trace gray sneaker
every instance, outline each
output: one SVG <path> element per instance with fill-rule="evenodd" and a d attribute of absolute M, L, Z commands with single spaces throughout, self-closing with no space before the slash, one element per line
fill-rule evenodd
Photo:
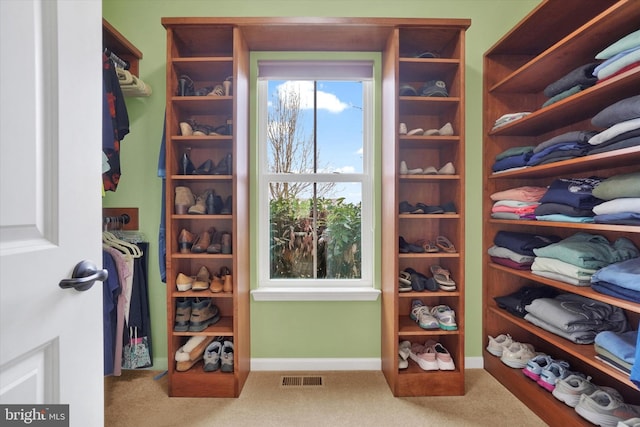
<path fill-rule="evenodd" d="M 222 347 L 220 359 L 221 361 L 221 371 L 230 373 L 234 371 L 234 346 L 233 342 L 229 341 L 224 341 Z"/>
<path fill-rule="evenodd" d="M 209 372 L 218 371 L 216 370 L 220 369 L 221 363 L 220 357 L 222 349 L 222 342 L 217 340 L 216 340 L 209 344 L 204 353 L 204 371 Z"/>

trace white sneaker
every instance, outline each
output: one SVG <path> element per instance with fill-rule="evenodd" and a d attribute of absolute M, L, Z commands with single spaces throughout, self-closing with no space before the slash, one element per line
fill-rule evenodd
<path fill-rule="evenodd" d="M 501 357 L 504 349 L 509 347 L 513 342 L 513 341 L 509 334 L 502 334 L 496 337 L 488 336 L 488 344 L 486 348 L 488 352 L 497 357 Z"/>
<path fill-rule="evenodd" d="M 455 172 L 455 168 L 452 163 L 453 162 L 447 162 L 439 171 L 438 169 L 438 174 L 441 175 L 455 175 L 456 171 Z"/>
<path fill-rule="evenodd" d="M 420 174 L 424 171 L 421 168 L 409 169 L 405 161 L 403 159 L 400 164 L 400 172 L 399 170 L 400 175 L 411 175 Z"/>
<path fill-rule="evenodd" d="M 399 350 L 398 348 L 399 355 L 401 359 L 406 360 L 408 359 L 411 351 L 411 342 L 406 340 L 399 343 Z"/>
<path fill-rule="evenodd" d="M 640 417 L 635 417 L 623 421 L 619 421 L 617 425 L 617 427 L 640 427 Z"/>
<path fill-rule="evenodd" d="M 437 319 L 431 314 L 429 307 L 425 305 L 422 301 L 415 299 L 412 302 L 412 309 L 410 314 L 410 318 L 416 322 L 423 329 L 439 329 L 439 323 Z"/>
<path fill-rule="evenodd" d="M 436 359 L 438 366 L 438 370 L 455 370 L 455 365 L 451 356 L 447 349 L 443 345 L 439 343 L 435 343 L 432 341 L 428 341 L 425 343 L 425 347 L 431 343 L 430 347 L 432 347 L 436 354 Z"/>
<path fill-rule="evenodd" d="M 411 347 L 410 358 L 414 361 L 419 365 L 422 370 L 428 371 L 439 370 L 439 366 L 436 357 L 436 353 L 433 347 L 428 347 L 418 343 L 414 343 Z"/>
<path fill-rule="evenodd" d="M 508 366 L 513 368 L 520 369 L 525 367 L 530 359 L 536 356 L 533 346 L 530 344 L 525 344 L 517 342 L 513 342 L 508 348 L 504 349 L 501 357 L 501 361 Z"/>
<path fill-rule="evenodd" d="M 586 377 L 575 373 L 557 381 L 552 393 L 555 398 L 563 402 L 567 405 L 574 408 L 579 403 L 580 397 L 583 394 L 589 395 L 599 389 L 603 389 L 611 393 L 616 393 L 615 389 L 607 387 L 599 387 L 591 382 L 591 377 Z"/>
<path fill-rule="evenodd" d="M 579 402 L 575 408 L 576 413 L 592 423 L 604 427 L 616 427 L 620 421 L 626 420 L 636 417 L 640 417 L 640 406 L 632 405 L 625 403 L 619 394 L 610 393 L 604 390 L 595 390 L 591 395 L 582 394 Z"/>
<path fill-rule="evenodd" d="M 399 128 L 399 134 L 402 135 L 406 135 L 408 130 L 406 124 L 404 123 L 400 123 Z"/>

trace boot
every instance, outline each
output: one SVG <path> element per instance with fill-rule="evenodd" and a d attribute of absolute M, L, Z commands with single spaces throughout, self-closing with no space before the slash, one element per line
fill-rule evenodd
<path fill-rule="evenodd" d="M 185 152 L 182 156 L 181 161 L 180 174 L 185 175 L 189 175 L 194 173 L 195 169 L 194 165 L 190 159 L 189 154 Z"/>
<path fill-rule="evenodd" d="M 197 214 L 202 215 L 207 213 L 206 200 L 208 196 L 209 192 L 209 190 L 207 190 L 207 191 L 196 198 L 195 204 L 188 209 L 188 213 L 191 214 Z"/>
<path fill-rule="evenodd" d="M 176 310 L 174 327 L 174 331 L 179 332 L 187 332 L 190 324 L 190 320 L 192 305 L 192 300 L 189 298 L 184 298 L 181 300 L 177 300 L 176 305 Z"/>
<path fill-rule="evenodd" d="M 191 249 L 194 239 L 194 237 L 192 233 L 185 229 L 182 229 L 178 237 L 178 243 L 180 253 L 189 253 Z"/>
<path fill-rule="evenodd" d="M 192 287 L 192 290 L 196 291 L 205 290 L 209 288 L 210 277 L 210 273 L 208 269 L 203 265 L 198 272 Z"/>
<path fill-rule="evenodd" d="M 209 246 L 207 247 L 206 252 L 210 254 L 217 254 L 221 253 L 222 249 L 221 239 L 222 235 L 222 233 L 216 230 L 214 230 L 214 231 L 211 238 L 211 242 Z"/>
<path fill-rule="evenodd" d="M 211 243 L 211 229 L 204 232 L 196 238 L 196 240 L 193 245 L 191 249 L 191 253 L 204 253 L 207 251 L 208 247 Z"/>
<path fill-rule="evenodd" d="M 216 198 L 220 196 L 215 195 L 215 190 L 211 190 L 210 192 L 209 190 L 206 200 L 206 212 L 208 215 L 212 215 L 217 213 L 216 208 Z"/>
<path fill-rule="evenodd" d="M 175 208 L 175 213 L 179 215 L 187 214 L 188 210 L 195 204 L 195 198 L 189 187 L 184 186 L 180 186 L 175 188 L 175 200 L 174 204 Z"/>
<path fill-rule="evenodd" d="M 192 332 L 201 332 L 209 326 L 218 322 L 220 318 L 220 313 L 218 307 L 214 304 L 212 299 L 206 298 L 201 300 L 199 299 L 193 303 L 191 313 L 189 331 Z"/>
<path fill-rule="evenodd" d="M 221 241 L 221 253 L 224 254 L 230 254 L 232 253 L 231 242 L 231 234 L 226 232 L 222 234 Z"/>

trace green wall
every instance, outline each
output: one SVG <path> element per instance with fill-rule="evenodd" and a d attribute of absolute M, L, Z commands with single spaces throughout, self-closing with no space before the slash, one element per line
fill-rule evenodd
<path fill-rule="evenodd" d="M 140 229 L 150 242 L 149 265 L 149 282 L 153 336 L 154 368 L 164 369 L 167 365 L 165 284 L 161 280 L 158 265 L 158 232 L 161 204 L 161 180 L 156 175 L 165 104 L 166 33 L 160 22 L 162 17 L 221 16 L 309 16 L 433 18 L 467 18 L 473 21 L 467 33 L 466 56 L 466 171 L 467 175 L 466 204 L 466 357 L 480 357 L 484 338 L 481 333 L 481 279 L 482 275 L 481 256 L 482 225 L 480 216 L 482 187 L 481 157 L 482 149 L 482 54 L 506 32 L 538 4 L 537 0 L 217 0 L 103 0 L 103 16 L 137 47 L 144 55 L 140 65 L 140 77 L 153 88 L 153 94 L 147 98 L 127 98 L 131 132 L 123 141 L 121 148 L 122 176 L 116 192 L 108 192 L 103 201 L 104 207 L 139 207 Z M 380 302 L 257 302 L 251 301 L 251 358 L 376 358 L 380 356 Z"/>

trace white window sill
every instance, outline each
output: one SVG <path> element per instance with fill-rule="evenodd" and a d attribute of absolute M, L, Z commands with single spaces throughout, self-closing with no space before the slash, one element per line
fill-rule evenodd
<path fill-rule="evenodd" d="M 251 292 L 255 301 L 376 301 L 382 291 L 368 287 L 326 288 L 311 287 L 307 288 L 270 287 L 253 290 Z"/>

